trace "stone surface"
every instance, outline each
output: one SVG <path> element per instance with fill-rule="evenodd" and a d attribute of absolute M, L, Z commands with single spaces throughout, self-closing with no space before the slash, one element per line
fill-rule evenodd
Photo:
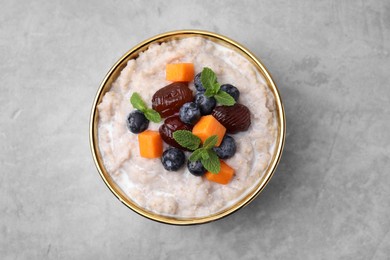
<path fill-rule="evenodd" d="M 4 0 L 0 12 L 0 76 L 1 84 L 0 107 L 0 254 L 2 259 L 284 259 L 389 259 L 390 255 L 390 72 L 390 3 L 384 0 L 370 1 L 77 1 L 18 1 Z M 113 196 L 98 175 L 91 156 L 88 139 L 90 110 L 98 87 L 105 74 L 118 58 L 137 43 L 161 32 L 186 28 L 210 30 L 237 40 L 258 55 L 273 75 L 282 95 L 287 115 L 287 140 L 282 160 L 273 178 L 262 194 L 250 205 L 223 220 L 199 226 L 177 227 L 152 222 L 130 211 Z"/>

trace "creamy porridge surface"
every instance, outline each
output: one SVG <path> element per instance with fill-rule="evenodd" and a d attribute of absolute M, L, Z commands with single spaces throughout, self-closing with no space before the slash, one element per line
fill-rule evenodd
<path fill-rule="evenodd" d="M 161 215 L 187 218 L 202 217 L 220 212 L 235 203 L 249 192 L 251 188 L 259 182 L 269 164 L 273 154 L 277 133 L 275 105 L 274 97 L 267 87 L 264 79 L 250 62 L 232 50 L 200 37 L 192 37 L 160 44 L 153 44 L 135 60 L 130 60 L 110 89 L 104 96 L 98 107 L 98 137 L 99 147 L 105 167 L 110 175 L 128 197 L 143 208 Z M 251 125 L 248 131 L 231 135 L 236 139 L 237 153 L 225 162 L 235 169 L 235 175 L 230 183 L 226 185 L 211 182 L 201 177 L 193 176 L 184 165 L 179 171 L 174 172 L 166 171 L 162 165 L 160 159 L 148 159 L 140 157 L 137 136 L 127 129 L 126 120 L 127 116 L 133 109 L 129 101 L 132 92 L 138 92 L 150 108 L 153 94 L 159 89 L 171 83 L 165 80 L 165 64 L 180 62 L 194 63 L 196 73 L 202 71 L 203 67 L 209 67 L 217 74 L 219 84 L 229 83 L 235 85 L 240 91 L 239 103 L 243 104 L 251 110 Z M 162 123 L 150 123 L 149 130 L 157 130 Z M 189 85 L 195 95 L 195 88 L 192 82 Z M 168 147 L 165 143 L 164 149 Z"/>

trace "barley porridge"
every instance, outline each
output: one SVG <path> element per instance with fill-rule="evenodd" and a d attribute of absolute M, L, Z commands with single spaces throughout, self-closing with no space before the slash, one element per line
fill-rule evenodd
<path fill-rule="evenodd" d="M 276 113 L 275 100 L 264 79 L 253 64 L 239 54 L 228 48 L 201 37 L 191 37 L 159 44 L 151 44 L 147 50 L 139 54 L 138 58 L 129 61 L 98 106 L 98 144 L 105 168 L 112 178 L 129 198 L 141 207 L 160 215 L 182 218 L 194 218 L 208 216 L 219 212 L 234 204 L 252 189 L 257 184 L 267 168 L 273 156 L 277 135 Z M 251 115 L 251 123 L 247 131 L 233 134 L 237 146 L 237 150 L 234 156 L 226 161 L 235 171 L 235 175 L 229 184 L 225 185 L 211 182 L 201 177 L 193 176 L 185 166 L 174 172 L 165 170 L 160 159 L 148 159 L 141 157 L 138 146 L 137 135 L 130 132 L 126 125 L 126 117 L 133 109 L 129 101 L 130 96 L 135 92 L 140 93 L 149 107 L 153 107 L 150 102 L 155 91 L 171 83 L 165 79 L 165 64 L 177 62 L 189 62 L 194 64 L 195 72 L 200 72 L 203 67 L 209 67 L 213 69 L 221 83 L 230 83 L 236 86 L 240 91 L 240 102 L 249 108 Z M 150 123 L 148 129 L 158 131 L 160 123 Z M 195 86 L 191 81 L 189 87 L 195 95 Z M 164 149 L 168 147 L 164 142 Z"/>

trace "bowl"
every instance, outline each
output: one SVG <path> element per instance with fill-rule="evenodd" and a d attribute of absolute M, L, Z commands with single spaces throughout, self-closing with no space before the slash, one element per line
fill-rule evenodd
<path fill-rule="evenodd" d="M 98 171 L 101 177 L 107 186 L 111 191 L 122 203 L 135 212 L 149 219 L 166 224 L 181 225 L 189 225 L 206 223 L 218 220 L 235 212 L 247 205 L 256 198 L 265 187 L 270 180 L 281 158 L 285 137 L 285 116 L 283 106 L 279 92 L 270 74 L 266 68 L 256 56 L 242 45 L 222 35 L 207 31 L 193 30 L 180 30 L 160 34 L 144 41 L 132 48 L 119 59 L 111 68 L 103 80 L 98 90 L 93 103 L 90 120 L 90 127 L 89 131 L 90 139 L 90 144 L 93 158 Z M 137 58 L 139 54 L 147 49 L 152 43 L 161 43 L 193 36 L 202 37 L 224 46 L 234 51 L 252 63 L 265 80 L 267 86 L 274 96 L 275 100 L 276 110 L 277 138 L 271 160 L 268 166 L 256 186 L 252 187 L 248 194 L 226 209 L 213 215 L 194 218 L 185 218 L 168 216 L 157 214 L 139 206 L 127 196 L 113 180 L 104 165 L 98 143 L 98 111 L 97 107 L 100 103 L 105 93 L 110 89 L 112 84 L 118 77 L 120 73 L 124 68 L 129 60 Z"/>

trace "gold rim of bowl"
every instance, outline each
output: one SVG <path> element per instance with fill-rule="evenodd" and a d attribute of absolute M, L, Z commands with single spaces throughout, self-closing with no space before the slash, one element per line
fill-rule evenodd
<path fill-rule="evenodd" d="M 240 44 L 224 36 L 212 32 L 197 30 L 179 30 L 160 34 L 144 41 L 134 47 L 121 57 L 113 66 L 109 71 L 103 80 L 97 92 L 91 112 L 89 133 L 90 137 L 90 144 L 94 161 L 100 176 L 111 191 L 122 203 L 135 212 L 145 217 L 158 222 L 176 225 L 189 225 L 206 223 L 220 219 L 229 215 L 247 205 L 256 198 L 265 187 L 270 180 L 280 160 L 284 145 L 286 124 L 284 110 L 279 91 L 266 67 L 247 49 Z M 278 131 L 274 154 L 269 165 L 258 184 L 245 196 L 229 208 L 215 214 L 209 216 L 197 218 L 186 218 L 162 216 L 147 210 L 139 206 L 125 195 L 125 194 L 113 180 L 105 169 L 98 145 L 97 131 L 98 119 L 97 105 L 101 102 L 103 95 L 110 89 L 112 84 L 126 65 L 128 60 L 137 58 L 140 52 L 144 51 L 153 43 L 160 43 L 195 36 L 205 38 L 227 47 L 239 53 L 252 63 L 257 69 L 267 82 L 267 85 L 275 97 Z"/>

